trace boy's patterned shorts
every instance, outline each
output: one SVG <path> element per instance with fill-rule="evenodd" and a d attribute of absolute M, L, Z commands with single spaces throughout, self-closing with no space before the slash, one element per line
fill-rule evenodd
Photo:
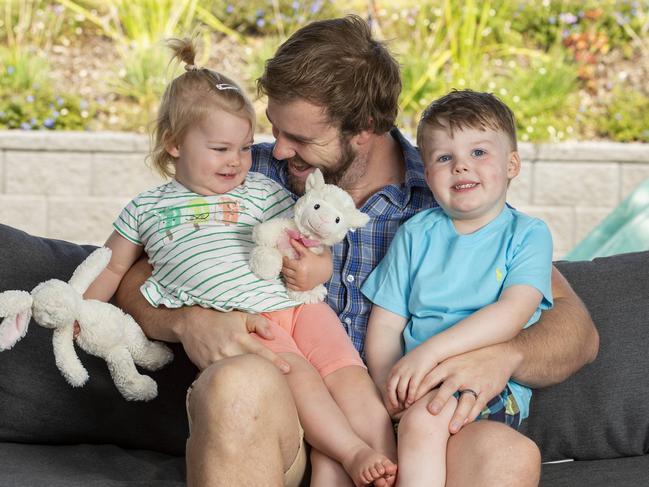
<path fill-rule="evenodd" d="M 520 415 L 519 407 L 508 385 L 500 394 L 496 396 L 488 403 L 480 414 L 477 419 L 487 419 L 500 422 L 519 430 L 522 421 Z"/>
<path fill-rule="evenodd" d="M 508 385 L 502 392 L 489 401 L 483 410 L 475 420 L 485 419 L 500 422 L 519 430 L 522 421 L 520 415 L 519 407 L 509 387 Z M 395 434 L 398 433 L 398 422 L 393 422 Z M 455 393 L 455 397 L 459 398 L 459 393 Z"/>

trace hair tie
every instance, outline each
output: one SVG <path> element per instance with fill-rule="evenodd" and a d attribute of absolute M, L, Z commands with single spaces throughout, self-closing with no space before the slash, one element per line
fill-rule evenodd
<path fill-rule="evenodd" d="M 215 85 L 217 89 L 221 91 L 226 90 L 233 90 L 238 91 L 238 87 L 235 86 L 230 84 L 223 83 L 219 83 Z"/>
<path fill-rule="evenodd" d="M 201 69 L 202 68 L 197 65 L 193 64 L 186 64 L 184 68 L 185 68 L 186 71 L 197 71 Z"/>

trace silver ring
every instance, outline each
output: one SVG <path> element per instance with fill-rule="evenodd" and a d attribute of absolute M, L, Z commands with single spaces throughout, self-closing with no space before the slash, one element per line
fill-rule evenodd
<path fill-rule="evenodd" d="M 471 389 L 467 388 L 467 389 L 460 390 L 458 391 L 460 395 L 467 393 L 473 395 L 476 400 L 478 399 L 478 395 L 480 395 L 475 391 Z"/>

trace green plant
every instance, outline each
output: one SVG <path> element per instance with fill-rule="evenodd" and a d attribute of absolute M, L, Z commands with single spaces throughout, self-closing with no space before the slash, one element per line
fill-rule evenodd
<path fill-rule="evenodd" d="M 245 2 L 237 2 L 230 0 L 212 0 L 210 9 L 224 24 L 241 33 L 256 36 L 262 35 L 278 36 L 282 41 L 301 26 L 313 20 L 335 17 L 341 15 L 340 3 L 332 0 L 311 0 L 307 1 L 289 0 L 260 0 Z"/>
<path fill-rule="evenodd" d="M 622 142 L 638 141 L 643 142 L 649 142 L 649 97 L 636 89 L 619 85 L 613 91 L 612 101 L 607 105 L 606 110 L 597 120 L 597 126 L 601 136 Z"/>
<path fill-rule="evenodd" d="M 69 10 L 84 16 L 87 20 L 100 28 L 104 35 L 112 39 L 120 58 L 119 75 L 109 74 L 109 85 L 117 95 L 135 100 L 142 107 L 141 123 L 146 123 L 150 118 L 167 82 L 178 73 L 176 66 L 169 64 L 170 54 L 163 43 L 166 38 L 190 35 L 194 32 L 197 25 L 198 0 L 58 0 Z M 209 56 L 209 33 L 203 33 L 200 37 L 202 49 L 197 63 L 202 64 Z"/>

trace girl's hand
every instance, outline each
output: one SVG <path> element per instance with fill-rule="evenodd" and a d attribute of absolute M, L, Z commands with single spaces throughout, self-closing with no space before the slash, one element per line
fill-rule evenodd
<path fill-rule="evenodd" d="M 283 263 L 282 274 L 287 288 L 293 291 L 307 291 L 312 289 L 318 285 L 326 282 L 330 279 L 333 272 L 333 263 L 330 250 L 327 247 L 322 254 L 318 255 L 312 252 L 298 241 L 291 239 L 290 242 L 293 248 L 298 255 L 297 259 L 290 259 L 284 256 Z"/>
<path fill-rule="evenodd" d="M 426 348 L 426 343 L 424 343 L 402 357 L 393 367 L 388 377 L 386 384 L 386 390 L 392 407 L 396 408 L 400 406 L 407 408 L 433 388 L 429 386 L 425 387 L 420 387 L 428 374 L 432 370 L 437 366 L 438 362 L 431 351 Z"/>

